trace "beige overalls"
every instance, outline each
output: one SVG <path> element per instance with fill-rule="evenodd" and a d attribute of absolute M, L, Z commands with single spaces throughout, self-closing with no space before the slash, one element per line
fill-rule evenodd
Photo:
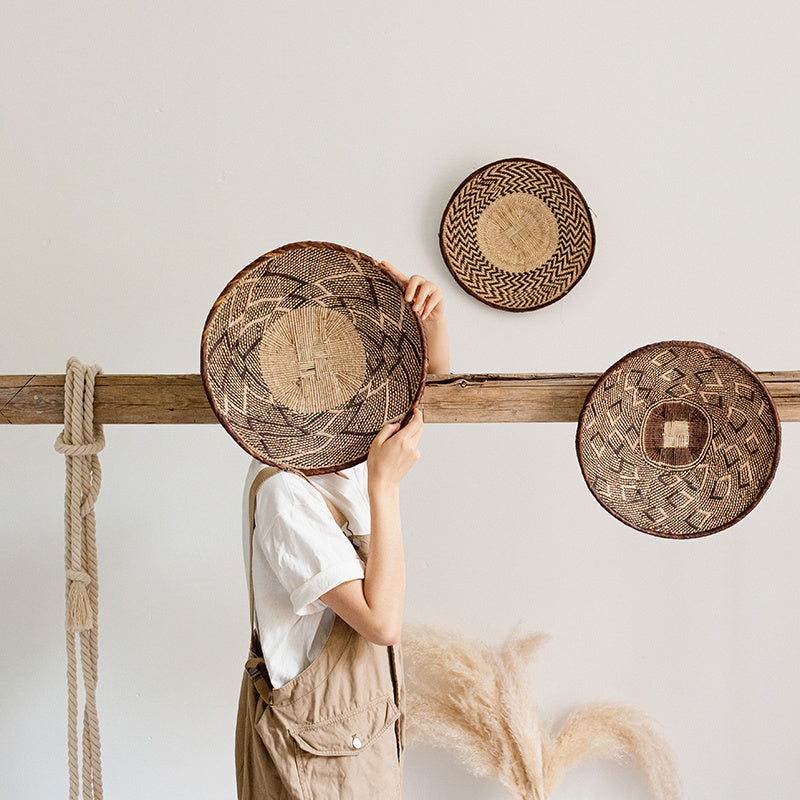
<path fill-rule="evenodd" d="M 400 799 L 404 747 L 405 699 L 400 646 L 384 647 L 369 642 L 337 616 L 323 650 L 307 669 L 283 686 L 272 690 L 254 623 L 254 603 L 252 573 L 255 498 L 260 484 L 280 470 L 268 467 L 259 472 L 250 490 L 250 615 L 252 638 L 240 693 L 235 745 L 238 800 L 391 800 Z M 327 504 L 337 521 L 345 517 L 325 498 Z"/>

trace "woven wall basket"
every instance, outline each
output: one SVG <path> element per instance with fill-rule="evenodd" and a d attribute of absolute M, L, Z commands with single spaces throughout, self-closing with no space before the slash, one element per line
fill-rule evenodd
<path fill-rule="evenodd" d="M 528 311 L 553 303 L 571 290 L 588 268 L 594 252 L 595 235 L 588 206 L 578 189 L 563 173 L 545 163 L 523 158 L 499 160 L 482 167 L 466 178 L 456 190 L 445 209 L 440 229 L 440 247 L 446 265 L 462 288 L 489 306 L 511 311 Z"/>
<path fill-rule="evenodd" d="M 668 341 L 645 346 L 624 357 L 602 375 L 589 394 L 579 418 L 576 441 L 579 462 L 586 482 L 595 497 L 610 513 L 635 529 L 663 537 L 689 538 L 713 534 L 739 521 L 757 504 L 772 481 L 779 459 L 781 433 L 778 415 L 768 391 L 756 375 L 738 359 L 709 345 L 694 342 Z"/>
<path fill-rule="evenodd" d="M 374 436 L 386 422 L 403 420 L 419 402 L 426 377 L 427 357 L 424 333 L 418 318 L 404 298 L 402 286 L 373 259 L 356 251 L 325 242 L 292 243 L 262 256 L 239 273 L 222 292 L 207 317 L 201 344 L 201 374 L 210 403 L 223 426 L 245 450 L 265 463 L 309 474 L 320 474 L 352 466 L 365 459 Z"/>

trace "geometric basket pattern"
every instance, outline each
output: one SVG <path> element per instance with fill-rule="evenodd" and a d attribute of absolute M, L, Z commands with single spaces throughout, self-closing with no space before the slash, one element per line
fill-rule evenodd
<path fill-rule="evenodd" d="M 326 242 L 296 242 L 267 253 L 242 270 L 225 288 L 208 315 L 201 343 L 201 374 L 210 403 L 223 426 L 246 451 L 267 464 L 315 475 L 350 467 L 365 459 L 375 435 L 386 422 L 403 420 L 420 400 L 427 369 L 426 343 L 419 319 L 405 300 L 402 287 L 375 260 L 359 252 Z"/>
<path fill-rule="evenodd" d="M 576 445 L 581 471 L 592 494 L 609 512 L 631 527 L 660 537 L 691 538 L 715 533 L 737 522 L 759 502 L 774 476 L 780 453 L 780 422 L 772 399 L 760 379 L 738 359 L 716 348 L 696 342 L 666 341 L 642 347 L 621 359 L 602 376 L 587 397 L 578 422 Z"/>
<path fill-rule="evenodd" d="M 576 186 L 560 171 L 544 163 L 524 158 L 499 160 L 480 168 L 465 179 L 455 191 L 444 212 L 440 228 L 440 246 L 444 261 L 456 280 L 467 292 L 488 305 L 510 311 L 527 311 L 547 305 L 563 297 L 585 273 L 593 256 L 595 236 L 588 205 Z M 495 229 L 482 235 L 481 227 L 495 210 L 498 214 Z"/>

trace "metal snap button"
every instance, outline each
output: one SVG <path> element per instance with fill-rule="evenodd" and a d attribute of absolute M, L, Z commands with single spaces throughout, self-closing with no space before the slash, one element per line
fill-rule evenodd
<path fill-rule="evenodd" d="M 357 735 L 353 735 L 352 740 L 352 745 L 354 749 L 359 749 L 363 746 L 363 742 L 362 741 Z"/>

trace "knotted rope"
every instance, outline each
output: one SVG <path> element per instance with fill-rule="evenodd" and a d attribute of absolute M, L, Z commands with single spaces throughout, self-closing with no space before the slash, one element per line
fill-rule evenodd
<path fill-rule="evenodd" d="M 97 454 L 106 445 L 101 425 L 93 425 L 93 411 L 95 376 L 100 372 L 99 366 L 83 366 L 77 358 L 68 359 L 65 381 L 64 406 L 64 429 L 55 442 L 55 449 L 66 456 L 65 533 L 66 601 L 68 712 L 68 735 L 70 800 L 78 800 L 80 788 L 78 749 L 78 674 L 76 639 L 80 640 L 80 665 L 84 684 L 85 702 L 82 729 L 82 779 L 84 800 L 102 800 L 102 783 L 99 726 L 96 704 L 98 649 L 97 626 L 98 594 L 94 504 L 100 490 L 101 470 Z"/>

